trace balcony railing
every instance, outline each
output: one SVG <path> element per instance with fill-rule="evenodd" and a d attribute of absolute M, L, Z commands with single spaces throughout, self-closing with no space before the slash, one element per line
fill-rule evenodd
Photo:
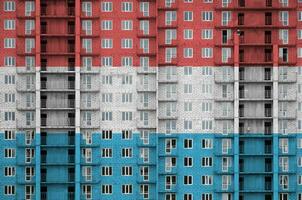
<path fill-rule="evenodd" d="M 271 90 L 265 90 L 265 99 L 270 99 L 272 97 L 272 93 Z"/>
<path fill-rule="evenodd" d="M 74 200 L 75 198 L 75 193 L 73 192 L 68 192 L 68 200 Z"/>
<path fill-rule="evenodd" d="M 70 173 L 69 175 L 68 173 L 68 182 L 74 182 L 75 180 L 75 174 L 74 173 Z"/>
<path fill-rule="evenodd" d="M 75 156 L 73 155 L 68 155 L 68 163 L 74 163 L 75 161 Z"/>
<path fill-rule="evenodd" d="M 67 121 L 62 121 L 55 123 L 49 123 L 47 122 L 47 118 L 41 118 L 41 126 L 53 126 L 57 127 L 58 126 L 75 126 L 75 118 L 73 117 L 69 117 L 68 116 Z"/>
<path fill-rule="evenodd" d="M 272 117 L 272 109 L 270 108 L 265 108 L 265 117 Z"/>
<path fill-rule="evenodd" d="M 50 84 L 49 85 L 47 81 L 41 81 L 41 89 L 75 89 L 75 81 L 68 81 L 68 83 L 66 86 L 63 82 L 63 84 L 58 83 Z"/>
<path fill-rule="evenodd" d="M 47 192 L 41 192 L 41 200 L 47 200 Z"/>

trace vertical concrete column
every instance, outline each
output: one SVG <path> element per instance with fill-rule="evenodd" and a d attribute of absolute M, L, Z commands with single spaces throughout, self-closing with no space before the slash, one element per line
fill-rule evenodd
<path fill-rule="evenodd" d="M 234 200 L 239 200 L 239 36 L 236 30 L 233 34 L 234 40 L 234 53 L 233 51 L 234 57 L 234 143 L 233 148 L 234 146 Z"/>
<path fill-rule="evenodd" d="M 40 67 L 37 67 L 36 70 L 36 86 L 35 84 L 36 89 L 35 93 L 35 97 L 36 109 L 35 107 L 36 115 L 36 121 L 35 140 L 35 156 L 36 160 L 35 164 L 36 178 L 35 177 L 36 185 L 35 192 L 36 196 L 36 200 L 40 200 L 41 194 L 40 196 L 41 189 L 40 191 L 41 185 L 40 171 L 41 169 L 41 159 L 40 152 L 41 154 L 40 139 L 41 127 L 40 123 L 41 119 L 40 104 Z"/>
<path fill-rule="evenodd" d="M 81 1 L 75 1 L 75 200 L 80 200 L 81 191 L 80 184 L 81 173 L 80 164 L 80 132 L 80 82 L 81 84 L 80 77 L 80 72 L 81 60 L 80 56 L 81 44 L 80 36 L 81 30 L 81 22 L 80 18 L 81 12 Z"/>
<path fill-rule="evenodd" d="M 40 56 L 40 0 L 36 0 L 35 3 L 35 56 L 35 64 L 36 66 L 35 71 L 36 69 L 35 78 L 35 107 L 36 105 L 35 114 L 36 123 L 35 138 L 35 156 L 36 160 L 35 165 L 35 183 L 35 198 L 36 200 L 40 200 L 41 196 L 41 180 L 40 175 L 41 165 L 40 152 L 41 154 L 40 141 L 40 135 L 41 131 L 40 124 L 40 119 L 41 115 L 40 110 L 40 66 L 41 68 L 40 61 L 41 57 Z"/>
<path fill-rule="evenodd" d="M 278 49 L 278 45 L 274 45 L 273 48 L 273 76 L 272 74 L 273 80 L 273 156 L 273 184 L 273 200 L 278 200 L 278 192 L 279 182 L 278 178 L 279 158 L 279 146 L 278 148 L 279 139 L 278 134 L 279 136 L 279 123 L 278 119 L 279 109 L 278 101 L 279 95 L 278 85 L 279 73 L 278 62 L 279 56 Z"/>

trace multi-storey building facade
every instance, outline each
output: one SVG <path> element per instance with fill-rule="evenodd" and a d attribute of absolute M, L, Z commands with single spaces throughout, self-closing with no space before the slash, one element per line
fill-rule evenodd
<path fill-rule="evenodd" d="M 110 200 L 114 199 L 187 200 L 302 200 L 302 138 L 300 134 L 302 129 L 302 60 L 302 0 L 252 0 L 57 0 L 1 0 L 0 5 L 0 84 L 0 175 L 0 199 L 70 200 L 91 199 Z"/>

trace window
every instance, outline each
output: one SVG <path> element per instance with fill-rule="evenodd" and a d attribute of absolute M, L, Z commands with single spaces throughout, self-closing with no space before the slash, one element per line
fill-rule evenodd
<path fill-rule="evenodd" d="M 222 63 L 226 63 L 230 60 L 228 59 L 231 58 L 231 48 L 222 48 L 221 51 L 222 51 L 222 55 L 220 56 L 222 56 L 221 61 L 222 59 Z"/>
<path fill-rule="evenodd" d="M 122 39 L 121 42 L 121 48 L 126 49 L 132 49 L 133 47 L 133 40 L 128 38 L 126 39 Z"/>
<path fill-rule="evenodd" d="M 5 185 L 4 188 L 4 194 L 7 195 L 15 195 L 15 186 L 13 185 Z"/>
<path fill-rule="evenodd" d="M 111 148 L 102 148 L 102 155 L 101 153 L 102 158 L 112 158 L 112 156 L 113 152 Z"/>
<path fill-rule="evenodd" d="M 124 12 L 132 12 L 133 6 L 132 2 L 122 2 L 121 5 L 121 11 Z"/>
<path fill-rule="evenodd" d="M 101 47 L 104 48 L 108 49 L 109 48 L 113 48 L 113 40 L 111 39 L 102 39 L 101 42 Z"/>
<path fill-rule="evenodd" d="M 102 2 L 101 5 L 101 11 L 104 12 L 112 12 L 113 8 L 113 6 L 112 2 Z"/>
<path fill-rule="evenodd" d="M 122 57 L 121 60 L 121 66 L 125 67 L 129 67 L 133 66 L 133 58 L 131 57 Z"/>
<path fill-rule="evenodd" d="M 5 1 L 4 4 L 4 11 L 8 12 L 13 11 L 15 11 L 15 1 Z"/>
<path fill-rule="evenodd" d="M 15 121 L 15 112 L 4 112 L 4 120 L 7 121 Z"/>
<path fill-rule="evenodd" d="M 33 31 L 35 27 L 35 21 L 33 20 L 25 20 L 25 33 L 26 35 L 30 35 L 32 33 L 32 29 Z"/>
<path fill-rule="evenodd" d="M 302 11 L 298 11 L 297 15 L 298 13 L 298 21 L 302 21 Z"/>
<path fill-rule="evenodd" d="M 184 48 L 184 58 L 193 58 L 193 48 Z"/>
<path fill-rule="evenodd" d="M 201 111 L 204 112 L 211 112 L 212 110 L 212 102 L 202 102 Z"/>
<path fill-rule="evenodd" d="M 92 65 L 92 57 L 83 57 L 82 60 L 82 64 L 84 68 L 88 71 L 91 71 Z"/>
<path fill-rule="evenodd" d="M 298 138 L 297 141 L 297 147 L 298 149 L 302 149 L 302 138 Z"/>
<path fill-rule="evenodd" d="M 212 157 L 202 157 L 201 160 L 201 166 L 204 167 L 212 167 L 213 163 L 213 161 Z"/>
<path fill-rule="evenodd" d="M 213 39 L 213 30 L 211 29 L 202 29 L 202 34 L 201 38 L 204 39 L 208 39 L 206 40 L 210 39 Z"/>
<path fill-rule="evenodd" d="M 213 12 L 211 11 L 203 11 L 202 14 L 202 21 L 212 21 L 213 19 Z"/>
<path fill-rule="evenodd" d="M 35 39 L 31 38 L 25 38 L 25 53 L 34 53 L 32 51 L 34 47 L 35 49 Z"/>
<path fill-rule="evenodd" d="M 176 21 L 177 16 L 177 12 L 175 11 L 166 11 L 165 14 L 165 25 L 172 25 L 173 22 Z"/>
<path fill-rule="evenodd" d="M 144 199 L 148 199 L 149 197 L 149 185 L 145 184 L 141 184 L 140 187 L 140 193 L 143 197 Z"/>
<path fill-rule="evenodd" d="M 213 147 L 213 140 L 211 139 L 202 139 L 201 141 L 201 145 L 202 149 L 212 149 Z"/>
<path fill-rule="evenodd" d="M 211 124 L 213 124 L 212 120 L 203 120 L 201 121 L 202 125 L 202 130 L 205 131 L 211 131 L 213 127 L 213 125 Z"/>
<path fill-rule="evenodd" d="M 31 14 L 35 9 L 35 2 L 33 1 L 25 1 L 25 16 L 30 16 Z"/>
<path fill-rule="evenodd" d="M 192 167 L 193 165 L 193 158 L 191 157 L 184 157 L 184 167 Z"/>
<path fill-rule="evenodd" d="M 175 40 L 177 37 L 177 33 L 175 29 L 167 29 L 169 30 L 165 30 L 165 44 L 172 44 L 172 40 Z"/>
<path fill-rule="evenodd" d="M 212 181 L 213 177 L 208 175 L 204 176 L 201 176 L 201 184 L 204 185 L 212 185 Z"/>
<path fill-rule="evenodd" d="M 184 93 L 187 94 L 191 94 L 193 89 L 191 88 L 193 87 L 192 84 L 184 84 Z"/>
<path fill-rule="evenodd" d="M 112 103 L 113 94 L 111 93 L 102 93 L 102 97 L 101 100 L 102 98 L 102 103 Z"/>
<path fill-rule="evenodd" d="M 214 68 L 210 67 L 202 67 L 202 69 L 200 70 L 202 70 L 201 74 L 204 76 L 209 76 L 213 75 L 213 70 L 212 69 Z"/>
<path fill-rule="evenodd" d="M 122 130 L 122 139 L 124 140 L 128 140 L 132 139 L 132 131 L 130 130 Z"/>
<path fill-rule="evenodd" d="M 297 165 L 298 167 L 302 167 L 302 157 L 298 157 L 297 160 Z"/>
<path fill-rule="evenodd" d="M 132 83 L 132 76 L 130 75 L 123 75 L 122 78 L 122 85 L 131 85 Z"/>
<path fill-rule="evenodd" d="M 148 35 L 149 34 L 150 24 L 148 20 L 140 20 L 140 26 L 139 30 L 143 32 L 142 33 L 145 35 Z"/>
<path fill-rule="evenodd" d="M 16 149 L 10 148 L 5 148 L 4 151 L 4 157 L 7 158 L 15 158 L 16 156 Z"/>
<path fill-rule="evenodd" d="M 149 148 L 140 148 L 140 153 L 139 157 L 142 158 L 144 163 L 148 163 L 149 161 Z"/>
<path fill-rule="evenodd" d="M 82 20 L 82 30 L 86 32 L 84 33 L 87 35 L 92 35 L 92 21 L 90 20 Z"/>
<path fill-rule="evenodd" d="M 103 185 L 102 185 L 101 189 L 102 187 L 102 194 L 112 194 L 112 185 L 109 185 L 105 184 Z"/>
<path fill-rule="evenodd" d="M 34 176 L 35 172 L 34 170 L 36 169 L 33 167 L 25 167 L 25 180 L 27 181 L 31 181 L 33 176 Z"/>
<path fill-rule="evenodd" d="M 4 41 L 4 48 L 15 48 L 16 43 L 15 42 L 15 38 L 5 38 Z"/>
<path fill-rule="evenodd" d="M 280 175 L 279 178 L 279 183 L 283 190 L 287 190 L 289 187 L 289 176 L 287 175 Z"/>
<path fill-rule="evenodd" d="M 15 30 L 16 25 L 15 24 L 15 20 L 4 20 L 4 30 Z"/>
<path fill-rule="evenodd" d="M 109 67 L 113 66 L 113 58 L 111 57 L 101 57 L 101 65 L 104 67 Z"/>
<path fill-rule="evenodd" d="M 102 139 L 105 140 L 111 140 L 112 138 L 112 130 L 102 130 Z"/>
<path fill-rule="evenodd" d="M 193 183 L 193 177 L 191 176 L 184 176 L 184 185 L 192 185 Z"/>
<path fill-rule="evenodd" d="M 184 129 L 187 130 L 192 130 L 192 125 L 193 127 L 192 122 L 191 120 L 190 120 L 184 120 Z"/>
<path fill-rule="evenodd" d="M 193 194 L 184 194 L 183 199 L 184 200 L 193 200 Z"/>
<path fill-rule="evenodd" d="M 288 144 L 288 139 L 286 138 L 281 138 L 283 139 L 279 139 L 279 148 L 283 154 L 289 153 L 287 152 L 289 151 Z"/>
<path fill-rule="evenodd" d="M 203 193 L 201 197 L 201 200 L 213 200 L 212 195 L 211 193 Z M 225 200 L 224 198 L 223 200 Z"/>
<path fill-rule="evenodd" d="M 282 29 L 280 30 L 279 31 L 279 39 L 282 40 L 282 44 L 288 44 L 289 38 L 289 31 L 286 29 Z"/>
<path fill-rule="evenodd" d="M 184 11 L 184 21 L 193 21 L 193 12 L 191 11 Z"/>
<path fill-rule="evenodd" d="M 193 147 L 193 139 L 184 139 L 184 148 L 187 149 L 192 149 Z"/>
<path fill-rule="evenodd" d="M 223 175 L 222 178 L 222 188 L 223 190 L 227 190 L 231 184 L 231 176 L 229 175 Z"/>
<path fill-rule="evenodd" d="M 302 48 L 297 48 L 297 56 L 298 58 L 302 58 Z"/>
<path fill-rule="evenodd" d="M 184 67 L 184 75 L 188 75 L 186 76 L 191 75 L 192 75 L 192 67 Z"/>
<path fill-rule="evenodd" d="M 15 131 L 11 130 L 5 130 L 4 133 L 4 139 L 7 140 L 15 140 L 16 138 L 16 136 Z"/>
<path fill-rule="evenodd" d="M 101 175 L 104 176 L 112 176 L 112 167 L 108 166 L 104 166 L 102 167 L 101 168 Z"/>
<path fill-rule="evenodd" d="M 223 172 L 227 172 L 232 165 L 232 158 L 230 157 L 222 157 L 222 161 L 221 165 L 222 169 Z"/>
<path fill-rule="evenodd" d="M 192 106 L 193 108 L 192 103 L 193 102 L 184 102 L 184 111 L 188 112 L 191 111 L 192 111 Z"/>
<path fill-rule="evenodd" d="M 123 184 L 122 187 L 122 193 L 125 194 L 132 194 L 132 185 L 128 184 Z"/>
<path fill-rule="evenodd" d="M 124 148 L 123 147 L 122 152 L 121 156 L 122 154 L 122 158 L 131 158 L 132 156 L 132 148 Z"/>
<path fill-rule="evenodd" d="M 122 93 L 122 103 L 131 103 L 132 101 L 132 93 Z"/>
<path fill-rule="evenodd" d="M 133 30 L 133 21 L 131 20 L 122 20 L 121 23 L 121 29 L 124 30 Z"/>
<path fill-rule="evenodd" d="M 144 50 L 143 51 L 143 53 L 149 53 L 150 49 L 149 51 L 149 39 L 140 39 L 140 49 Z"/>
<path fill-rule="evenodd" d="M 221 21 L 222 19 L 221 25 L 226 26 L 228 25 L 231 20 L 231 14 L 233 14 L 229 11 L 223 11 L 222 13 L 222 17 Z"/>
<path fill-rule="evenodd" d="M 8 177 L 12 177 L 16 175 L 16 171 L 15 167 L 10 166 L 8 167 L 4 167 L 4 176 Z"/>
<path fill-rule="evenodd" d="M 149 2 L 140 2 L 140 12 L 144 13 L 143 14 L 143 16 L 149 16 Z"/>
<path fill-rule="evenodd" d="M 298 29 L 297 32 L 297 39 L 300 40 L 302 39 L 302 29 Z"/>
<path fill-rule="evenodd" d="M 6 56 L 5 58 L 4 56 L 4 65 L 7 67 L 12 67 L 16 66 L 16 61 L 15 57 L 10 56 Z"/>
<path fill-rule="evenodd" d="M 202 56 L 201 54 L 202 58 L 212 58 L 213 56 L 213 49 L 211 48 L 202 48 Z"/>
<path fill-rule="evenodd" d="M 124 176 L 132 176 L 133 174 L 132 167 L 130 166 L 123 166 L 122 168 L 121 175 Z"/>
<path fill-rule="evenodd" d="M 112 20 L 102 20 L 101 23 L 101 29 L 104 30 L 112 30 L 113 28 L 113 24 Z"/>
<path fill-rule="evenodd" d="M 166 157 L 165 160 L 165 171 L 167 172 L 171 172 L 173 167 L 176 167 L 176 158 L 174 157 Z"/>
<path fill-rule="evenodd" d="M 122 121 L 132 121 L 132 112 L 123 112 L 121 113 L 122 115 Z"/>
<path fill-rule="evenodd" d="M 105 112 L 102 112 L 102 121 L 112 121 L 112 112 L 107 112 L 109 111 Z"/>
<path fill-rule="evenodd" d="M 230 139 L 222 139 L 222 153 L 227 154 L 228 152 L 232 147 L 232 140 Z"/>
<path fill-rule="evenodd" d="M 85 14 L 85 16 L 92 16 L 92 2 L 82 2 L 82 12 L 86 13 Z"/>
<path fill-rule="evenodd" d="M 288 11 L 280 11 L 279 14 L 279 19 L 283 26 L 288 26 L 289 24 L 289 18 Z M 301 19 L 299 19 L 299 14 L 298 16 L 298 20 L 301 21 Z"/>

